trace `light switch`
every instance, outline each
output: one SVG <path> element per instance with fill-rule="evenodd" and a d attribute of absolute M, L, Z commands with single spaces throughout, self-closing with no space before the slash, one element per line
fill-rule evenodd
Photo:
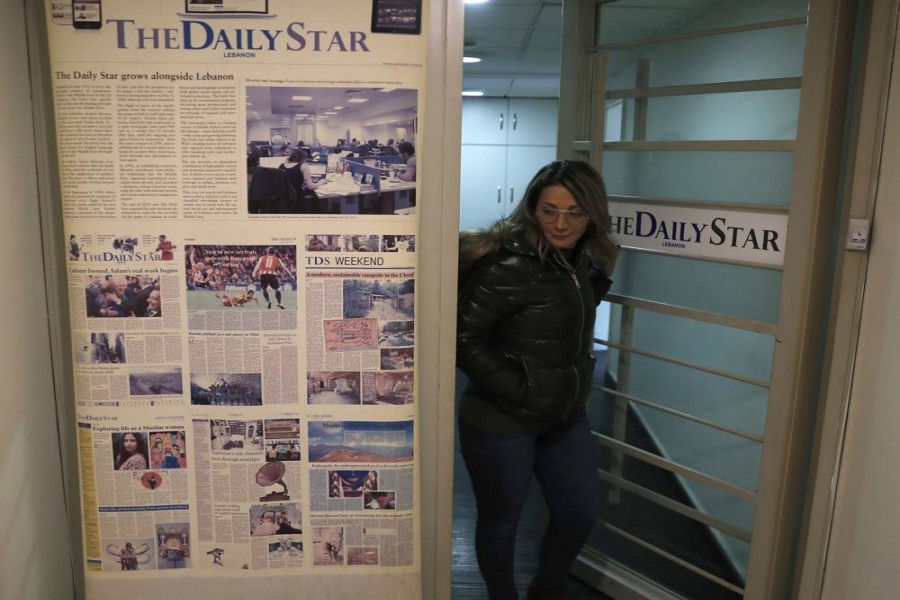
<path fill-rule="evenodd" d="M 861 250 L 863 251 L 868 249 L 870 228 L 870 221 L 867 219 L 850 219 L 848 231 L 848 235 L 845 248 L 848 250 Z"/>

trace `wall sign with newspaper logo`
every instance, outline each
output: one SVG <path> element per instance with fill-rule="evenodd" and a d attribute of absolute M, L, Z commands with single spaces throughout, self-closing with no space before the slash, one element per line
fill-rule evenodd
<path fill-rule="evenodd" d="M 626 247 L 688 257 L 730 261 L 780 267 L 783 263 L 788 225 L 788 215 L 768 211 L 726 210 L 719 208 L 687 208 L 610 199 L 611 235 L 617 243 Z"/>

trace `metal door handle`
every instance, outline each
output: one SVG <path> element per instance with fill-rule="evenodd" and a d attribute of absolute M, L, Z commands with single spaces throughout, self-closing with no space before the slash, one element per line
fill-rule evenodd
<path fill-rule="evenodd" d="M 501 202 L 502 191 L 501 186 L 498 186 L 497 189 L 497 203 L 500 204 Z"/>
<path fill-rule="evenodd" d="M 514 187 L 510 185 L 510 189 L 509 202 L 512 203 L 514 202 Z"/>
<path fill-rule="evenodd" d="M 515 112 L 513 115 L 513 130 L 516 130 L 517 126 L 517 115 Z"/>
<path fill-rule="evenodd" d="M 504 117 L 503 113 L 500 113 L 499 116 L 499 129 L 502 130 L 503 130 L 504 124 Z"/>

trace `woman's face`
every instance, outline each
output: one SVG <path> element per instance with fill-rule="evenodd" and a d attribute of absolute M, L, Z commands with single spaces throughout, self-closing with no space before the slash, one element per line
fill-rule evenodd
<path fill-rule="evenodd" d="M 548 186 L 542 190 L 536 205 L 536 217 L 542 233 L 546 240 L 557 249 L 570 249 L 574 248 L 587 229 L 589 221 L 588 217 L 569 190 L 561 185 L 557 184 Z"/>
<path fill-rule="evenodd" d="M 136 452 L 138 448 L 138 442 L 134 434 L 128 433 L 123 438 L 123 447 L 127 453 L 132 454 Z"/>

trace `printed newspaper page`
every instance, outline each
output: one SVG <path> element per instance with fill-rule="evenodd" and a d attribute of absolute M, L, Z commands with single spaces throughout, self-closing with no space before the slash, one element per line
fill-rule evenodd
<path fill-rule="evenodd" d="M 420 564 L 417 482 L 416 289 L 419 187 L 415 149 L 426 133 L 418 127 L 424 95 L 427 6 L 414 0 L 344 0 L 340 6 L 308 0 L 104 0 L 99 3 L 46 1 L 47 9 L 72 333 L 84 551 L 88 599 L 173 589 L 204 590 L 211 577 L 230 577 L 219 598 L 261 596 L 303 581 L 329 598 L 366 588 L 377 597 L 417 598 Z"/>

